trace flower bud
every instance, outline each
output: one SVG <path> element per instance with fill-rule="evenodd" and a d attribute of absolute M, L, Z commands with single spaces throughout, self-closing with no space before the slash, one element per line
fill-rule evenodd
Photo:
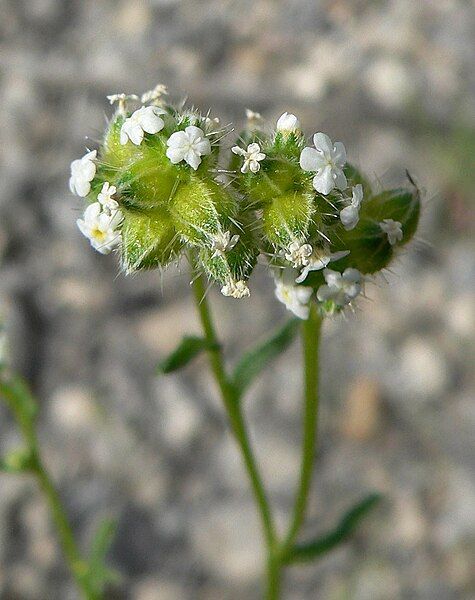
<path fill-rule="evenodd" d="M 295 240 L 306 240 L 308 235 L 309 227 L 315 214 L 315 208 L 312 195 L 303 193 L 291 192 L 279 196 L 273 199 L 270 204 L 263 209 L 262 218 L 262 230 L 264 235 L 275 247 L 285 249 Z"/>
<path fill-rule="evenodd" d="M 125 210 L 122 228 L 121 260 L 123 269 L 127 273 L 142 269 L 154 268 L 168 264 L 181 250 L 182 244 L 171 217 L 166 209 L 157 209 L 148 213 L 136 210 Z"/>
<path fill-rule="evenodd" d="M 391 219 L 401 224 L 402 238 L 396 245 L 403 245 L 411 240 L 417 227 L 420 211 L 420 197 L 417 190 L 396 189 L 383 192 L 363 202 L 361 208 L 360 219 L 356 227 L 350 231 L 346 231 L 342 227 L 334 238 L 332 248 L 336 250 L 349 250 L 350 254 L 337 263 L 338 270 L 350 267 L 358 269 L 361 273 L 368 274 L 374 273 L 388 266 L 393 256 L 395 247 L 382 226 L 385 219 Z"/>
<path fill-rule="evenodd" d="M 170 209 L 177 231 L 185 242 L 196 246 L 209 247 L 211 237 L 217 235 L 222 230 L 229 230 L 229 218 L 235 214 L 237 206 L 234 198 L 224 187 L 213 181 L 204 181 L 193 177 L 190 182 L 179 186 L 172 200 Z"/>
<path fill-rule="evenodd" d="M 285 111 L 279 118 L 276 125 L 276 130 L 284 135 L 295 132 L 300 131 L 300 122 L 296 116 Z"/>

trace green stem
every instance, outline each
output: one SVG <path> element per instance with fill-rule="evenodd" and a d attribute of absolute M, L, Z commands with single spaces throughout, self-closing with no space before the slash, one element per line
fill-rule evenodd
<path fill-rule="evenodd" d="M 308 501 L 308 497 L 312 480 L 313 468 L 316 446 L 318 411 L 318 372 L 319 344 L 322 320 L 317 311 L 316 307 L 312 303 L 309 318 L 302 322 L 302 337 L 304 357 L 304 408 L 302 454 L 299 486 L 294 505 L 293 514 L 288 532 L 282 547 L 282 558 L 290 550 L 304 522 Z"/>
<path fill-rule="evenodd" d="M 31 468 L 37 479 L 47 501 L 58 534 L 65 558 L 74 579 L 85 600 L 99 600 L 99 596 L 92 590 L 87 578 L 87 564 L 82 558 L 75 541 L 73 532 L 69 523 L 68 517 L 62 504 L 59 494 L 40 457 L 38 441 L 36 433 L 31 426 L 22 426 L 22 431 L 26 442 L 30 450 L 32 458 L 32 463 Z"/>
<path fill-rule="evenodd" d="M 206 291 L 202 275 L 197 275 L 192 286 L 204 334 L 212 349 L 208 350 L 209 358 L 212 372 L 217 383 L 230 421 L 233 433 L 240 448 L 261 518 L 264 536 L 268 553 L 267 577 L 268 581 L 267 600 L 275 600 L 279 597 L 280 579 L 280 564 L 276 560 L 276 547 L 277 543 L 274 523 L 269 503 L 250 443 L 240 405 L 239 400 L 225 370 L 222 351 L 218 343 L 208 304 L 205 295 Z"/>

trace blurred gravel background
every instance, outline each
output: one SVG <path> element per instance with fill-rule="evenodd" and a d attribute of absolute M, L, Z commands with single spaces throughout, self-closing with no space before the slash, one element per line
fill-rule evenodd
<path fill-rule="evenodd" d="M 226 122 L 242 120 L 246 106 L 274 119 L 286 110 L 299 114 L 308 134 L 320 129 L 345 142 L 350 158 L 386 184 L 403 183 L 406 166 L 425 190 L 425 216 L 420 238 L 387 276 L 372 287 L 357 316 L 326 323 L 323 349 L 320 448 L 307 532 L 325 531 L 351 503 L 373 489 L 385 493 L 386 501 L 360 529 L 354 541 L 317 564 L 288 571 L 286 600 L 467 600 L 475 597 L 470 579 L 475 547 L 474 410 L 475 283 L 474 204 L 475 108 L 475 8 L 470 0 L 195 1 L 0 0 L 0 304 L 10 332 L 13 363 L 30 381 L 42 404 L 41 435 L 45 454 L 84 547 L 103 515 L 116 515 L 119 524 L 110 562 L 123 573 L 123 581 L 107 598 L 143 600 L 258 600 L 261 537 L 245 476 L 202 358 L 178 376 L 155 378 L 154 367 L 185 333 L 198 331 L 186 270 L 116 277 L 116 259 L 95 254 L 74 226 L 82 204 L 68 192 L 69 163 L 101 132 L 109 109 L 104 95 L 120 91 L 141 92 L 163 81 L 177 99 L 185 95 L 205 112 L 209 107 Z M 0 599 L 5 600 L 65 600 L 76 599 L 40 494 L 29 478 L 0 477 Z M 299 460 L 300 358 L 298 344 L 252 389 L 247 406 L 254 439 L 282 523 L 289 508 Z M 272 286 L 262 272 L 254 277 L 251 301 L 234 302 L 211 293 L 231 358 L 288 316 L 273 298 Z M 9 415 L 0 410 L 0 449 L 14 447 L 18 437 Z"/>

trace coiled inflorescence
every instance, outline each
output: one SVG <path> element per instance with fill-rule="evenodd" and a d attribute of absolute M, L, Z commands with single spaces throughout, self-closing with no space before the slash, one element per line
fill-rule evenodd
<path fill-rule="evenodd" d="M 308 318 L 310 301 L 315 301 L 322 312 L 333 313 L 351 303 L 361 292 L 365 277 L 387 267 L 396 251 L 413 237 L 419 220 L 420 200 L 416 187 L 374 193 L 369 183 L 356 168 L 347 162 L 345 147 L 322 133 L 314 134 L 312 147 L 307 145 L 298 120 L 293 114 L 283 113 L 274 130 L 265 131 L 259 114 L 248 111 L 248 125 L 230 151 L 220 152 L 222 143 L 233 129 L 221 126 L 219 120 L 195 111 L 178 109 L 165 101 L 166 88 L 160 85 L 141 97 L 118 94 L 108 98 L 119 105 L 108 126 L 101 146 L 71 164 L 70 191 L 90 201 L 83 218 L 78 220 L 78 226 L 94 248 L 105 255 L 115 249 L 120 252 L 122 268 L 127 274 L 142 269 L 165 267 L 183 254 L 194 253 L 200 267 L 211 280 L 218 282 L 224 295 L 239 298 L 250 296 L 248 281 L 260 255 L 264 258 L 276 281 L 276 297 L 300 318 Z"/>

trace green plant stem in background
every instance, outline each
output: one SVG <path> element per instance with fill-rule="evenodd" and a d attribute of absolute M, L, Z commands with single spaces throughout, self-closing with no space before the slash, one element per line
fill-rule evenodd
<path fill-rule="evenodd" d="M 309 319 L 302 323 L 302 334 L 304 353 L 305 404 L 303 445 L 300 482 L 289 532 L 282 544 L 278 541 L 270 505 L 264 487 L 249 441 L 240 403 L 239 395 L 225 370 L 222 352 L 218 342 L 205 295 L 206 291 L 203 279 L 200 274 L 193 282 L 194 295 L 206 341 L 209 343 L 208 353 L 212 371 L 218 385 L 236 439 L 240 447 L 261 517 L 267 552 L 267 587 L 266 596 L 267 600 L 277 600 L 280 596 L 282 572 L 286 555 L 291 547 L 304 521 L 312 475 L 313 462 L 315 454 L 318 400 L 317 392 L 318 372 L 318 354 L 321 320 L 315 306 L 311 308 Z"/>
<path fill-rule="evenodd" d="M 82 559 L 74 538 L 72 530 L 58 493 L 49 475 L 40 460 L 38 455 L 33 469 L 42 490 L 47 500 L 62 547 L 65 558 L 78 587 L 87 600 L 99 600 L 99 596 L 93 592 L 87 581 L 88 569 L 87 563 Z"/>
<path fill-rule="evenodd" d="M 25 443 L 27 458 L 23 472 L 29 472 L 35 475 L 47 501 L 62 547 L 65 558 L 77 586 L 85 600 L 100 600 L 101 595 L 96 593 L 90 584 L 88 577 L 88 565 L 82 558 L 75 541 L 73 532 L 58 492 L 42 461 L 35 426 L 36 411 L 35 402 L 24 385 L 18 379 L 15 385 L 9 385 L 0 380 L 0 395 L 3 396 L 15 416 Z"/>

